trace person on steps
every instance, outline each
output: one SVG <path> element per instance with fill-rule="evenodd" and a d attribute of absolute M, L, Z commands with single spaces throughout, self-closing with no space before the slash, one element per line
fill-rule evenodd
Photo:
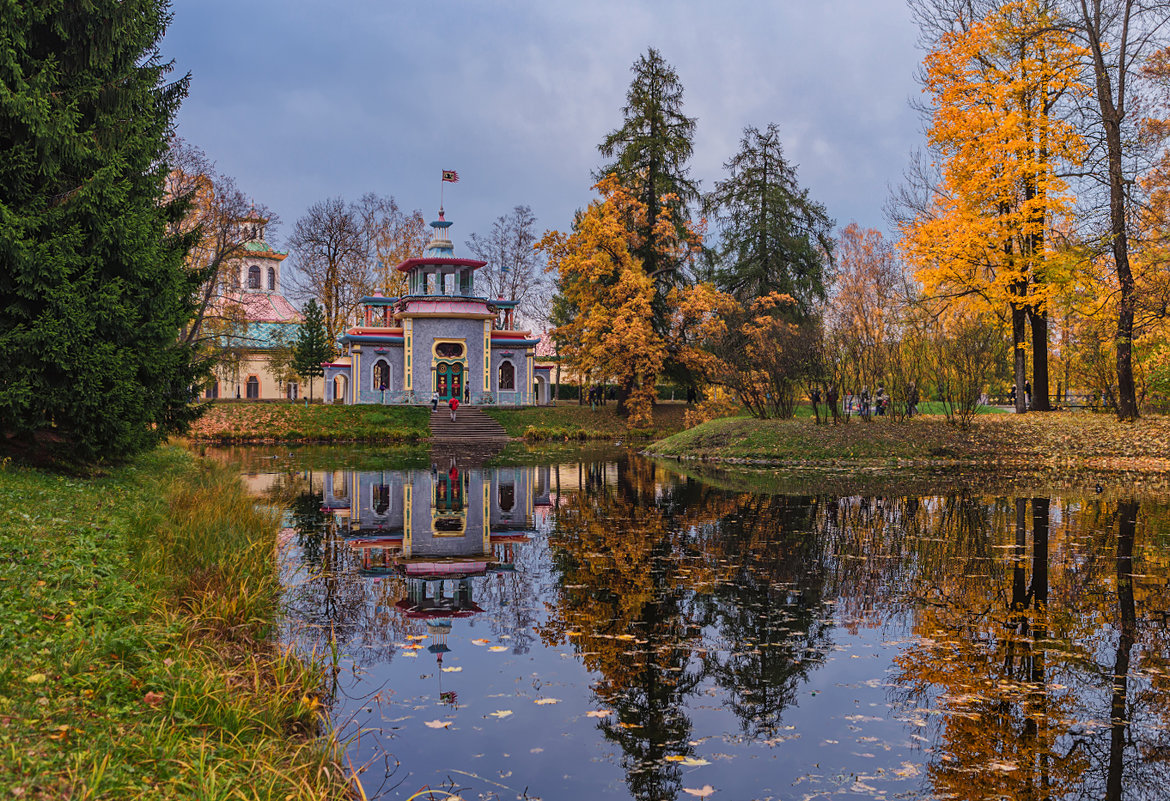
<path fill-rule="evenodd" d="M 431 400 L 432 408 L 433 412 L 437 410 L 437 405 L 439 397 L 437 392 L 433 392 Z"/>
<path fill-rule="evenodd" d="M 459 401 L 458 398 L 453 396 L 449 401 L 449 406 L 451 419 L 452 423 L 456 421 L 456 412 L 459 405 Z"/>

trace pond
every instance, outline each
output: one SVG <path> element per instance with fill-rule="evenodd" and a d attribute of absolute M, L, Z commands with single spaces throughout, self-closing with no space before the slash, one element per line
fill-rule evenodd
<path fill-rule="evenodd" d="M 824 476 L 779 480 L 767 473 L 699 475 L 615 449 L 486 463 L 440 454 L 347 463 L 342 451 L 315 468 L 295 459 L 252 459 L 246 469 L 255 489 L 286 506 L 287 638 L 336 666 L 329 711 L 368 796 L 392 799 L 825 799 L 839 796 L 887 799 L 1152 799 L 1165 797 L 1170 768 L 1170 509 L 1161 495 L 1124 485 L 986 485 L 982 479 L 863 483 Z"/>

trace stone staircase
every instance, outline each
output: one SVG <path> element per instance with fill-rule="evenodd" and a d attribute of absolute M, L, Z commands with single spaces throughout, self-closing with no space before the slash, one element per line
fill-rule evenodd
<path fill-rule="evenodd" d="M 430 419 L 430 429 L 432 441 L 441 442 L 465 442 L 469 443 L 506 442 L 509 438 L 504 428 L 477 408 L 460 405 L 457 411 L 457 420 L 453 423 L 450 419 L 450 411 L 442 406 L 432 413 Z"/>

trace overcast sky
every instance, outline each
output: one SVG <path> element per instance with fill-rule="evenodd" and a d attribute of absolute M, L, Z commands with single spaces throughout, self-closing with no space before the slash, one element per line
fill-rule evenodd
<path fill-rule="evenodd" d="M 404 209 L 421 209 L 429 221 L 438 211 L 441 169 L 456 169 L 461 182 L 446 185 L 445 203 L 458 255 L 471 232 L 486 233 L 494 219 L 518 204 L 530 204 L 541 228 L 568 228 L 573 212 L 591 200 L 591 171 L 602 163 L 596 145 L 619 124 L 634 61 L 652 45 L 675 67 L 684 88 L 685 113 L 697 119 L 691 174 L 706 191 L 723 175 L 722 164 L 736 151 L 744 126 L 780 125 L 787 157 L 799 167 L 799 180 L 842 226 L 854 219 L 865 227 L 888 228 L 881 210 L 890 185 L 899 181 L 909 153 L 922 142 L 921 121 L 908 103 L 920 94 L 913 77 L 921 56 L 904 0 L 775 0 L 768 2 L 649 0 L 449 0 L 438 2 L 383 0 L 174 0 L 174 19 L 162 47 L 179 71 L 192 73 L 190 93 L 178 116 L 178 134 L 201 148 L 247 193 L 276 212 L 283 221 L 273 238 L 282 243 L 310 204 L 334 195 L 353 200 L 368 190 L 393 196 Z"/>

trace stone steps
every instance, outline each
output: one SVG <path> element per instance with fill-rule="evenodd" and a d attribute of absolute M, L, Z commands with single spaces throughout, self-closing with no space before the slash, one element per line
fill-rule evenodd
<path fill-rule="evenodd" d="M 509 439 L 506 430 L 495 421 L 478 409 L 461 405 L 457 411 L 457 420 L 453 423 L 450 419 L 449 409 L 441 408 L 431 413 L 430 430 L 432 440 L 439 441 L 487 442 L 492 441 L 505 441 Z"/>

